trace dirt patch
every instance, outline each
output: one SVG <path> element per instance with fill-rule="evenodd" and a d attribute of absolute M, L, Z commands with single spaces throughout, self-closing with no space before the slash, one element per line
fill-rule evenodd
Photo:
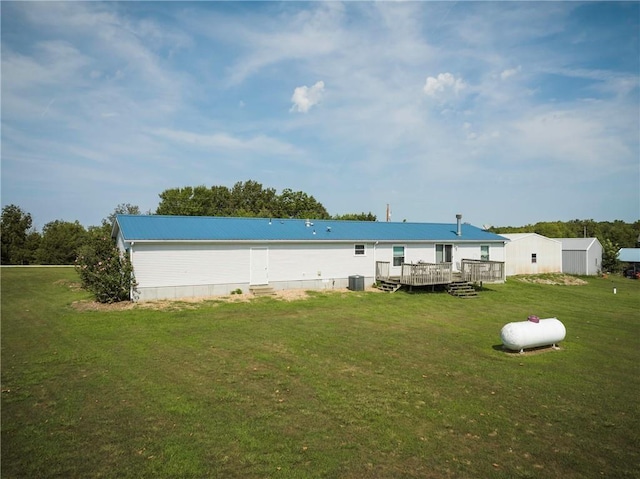
<path fill-rule="evenodd" d="M 85 300 L 76 301 L 71 304 L 72 308 L 78 311 L 122 311 L 137 308 L 164 311 L 171 311 L 190 310 L 198 309 L 202 303 L 228 303 L 249 302 L 260 298 L 250 293 L 221 296 L 190 298 L 190 297 L 165 300 L 144 301 L 135 303 L 127 301 L 118 303 L 104 304 L 95 301 Z M 314 292 L 304 289 L 276 290 L 269 298 L 284 301 L 299 301 L 308 299 L 312 293 L 323 294 L 350 294 L 354 292 L 346 288 L 338 288 L 338 289 L 314 291 Z M 366 292 L 383 292 L 376 288 L 366 288 Z"/>
<path fill-rule="evenodd" d="M 63 286 L 68 288 L 72 291 L 78 291 L 82 290 L 82 287 L 80 282 L 68 280 L 61 279 L 54 282 L 55 285 L 58 285 Z"/>
<path fill-rule="evenodd" d="M 82 300 L 78 301 L 74 301 L 71 305 L 72 308 L 78 311 L 84 312 L 85 311 L 120 311 L 132 309 L 135 307 L 135 303 L 130 302 L 126 301 L 115 303 L 105 303 L 105 304 L 94 301 L 88 300 Z"/>
<path fill-rule="evenodd" d="M 518 276 L 514 278 L 515 280 L 527 283 L 546 284 L 553 285 L 576 286 L 584 285 L 588 284 L 587 281 L 581 279 L 574 276 L 562 274 L 545 274 L 543 275 L 538 275 Z"/>

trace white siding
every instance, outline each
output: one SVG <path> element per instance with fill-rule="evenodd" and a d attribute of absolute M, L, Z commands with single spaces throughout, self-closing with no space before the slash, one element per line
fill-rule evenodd
<path fill-rule="evenodd" d="M 201 285 L 249 282 L 249 248 L 245 246 L 239 247 L 230 245 L 192 244 L 165 243 L 161 244 L 136 243 L 133 247 L 132 258 L 136 280 L 140 288 L 191 285 Z"/>
<path fill-rule="evenodd" d="M 321 289 L 347 287 L 349 275 L 365 276 L 365 285 L 374 282 L 376 261 L 393 261 L 393 245 L 403 245 L 397 242 L 380 244 L 368 242 L 336 243 L 186 243 L 178 242 L 155 243 L 137 242 L 130 245 L 118 238 L 118 245 L 123 250 L 130 248 L 138 290 L 138 299 L 142 300 L 227 294 L 238 288 L 246 292 L 250 284 L 251 268 L 251 248 L 267 248 L 268 283 L 276 289 L 298 288 Z M 421 261 L 435 263 L 435 242 L 423 243 L 405 243 L 405 262 L 414 263 Z M 462 259 L 480 259 L 482 243 L 454 244 L 453 249 L 454 267 L 459 268 Z M 502 243 L 490 243 L 490 260 L 504 261 L 504 249 Z M 365 244 L 365 255 L 355 255 L 355 244 Z"/>
<path fill-rule="evenodd" d="M 533 233 L 529 234 L 503 234 L 503 236 L 512 240 L 506 244 L 505 259 L 506 276 L 529 274 L 556 273 L 562 272 L 562 246 L 561 242 Z M 536 263 L 532 262 L 532 254 L 536 254 Z"/>
<path fill-rule="evenodd" d="M 269 249 L 269 281 L 292 281 L 345 278 L 351 275 L 373 276 L 375 272 L 375 262 L 373 258 L 372 244 L 365 244 L 365 255 L 355 255 L 354 250 L 354 244 L 283 244 L 271 245 Z"/>

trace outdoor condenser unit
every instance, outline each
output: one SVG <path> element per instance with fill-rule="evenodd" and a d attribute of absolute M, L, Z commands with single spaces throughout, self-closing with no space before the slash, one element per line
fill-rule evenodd
<path fill-rule="evenodd" d="M 508 323 L 501 329 L 501 337 L 504 347 L 510 350 L 523 352 L 524 349 L 551 345 L 555 345 L 564 339 L 566 335 L 566 330 L 562 322 L 555 318 L 539 319 L 535 317 L 531 317 L 526 321 Z"/>

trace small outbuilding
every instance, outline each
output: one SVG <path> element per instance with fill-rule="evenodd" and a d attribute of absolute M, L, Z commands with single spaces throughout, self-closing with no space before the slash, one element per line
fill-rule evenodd
<path fill-rule="evenodd" d="M 509 234 L 501 234 L 501 236 L 510 240 L 505 247 L 505 264 L 506 276 L 529 274 L 554 273 L 559 273 L 563 271 L 562 266 L 562 245 L 560 241 L 543 236 L 536 233 L 513 233 Z"/>
<path fill-rule="evenodd" d="M 555 238 L 562 243 L 562 270 L 564 273 L 578 275 L 597 275 L 601 272 L 602 266 L 602 259 L 603 249 L 601 244 L 597 238 Z"/>

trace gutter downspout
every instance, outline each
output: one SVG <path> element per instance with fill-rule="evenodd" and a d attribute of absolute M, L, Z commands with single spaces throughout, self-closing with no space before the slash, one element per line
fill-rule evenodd
<path fill-rule="evenodd" d="M 133 269 L 133 249 L 135 242 L 131 240 L 129 251 L 129 259 L 134 277 L 135 279 L 135 272 Z M 130 300 L 134 302 L 134 286 L 133 281 L 130 287 Z"/>

